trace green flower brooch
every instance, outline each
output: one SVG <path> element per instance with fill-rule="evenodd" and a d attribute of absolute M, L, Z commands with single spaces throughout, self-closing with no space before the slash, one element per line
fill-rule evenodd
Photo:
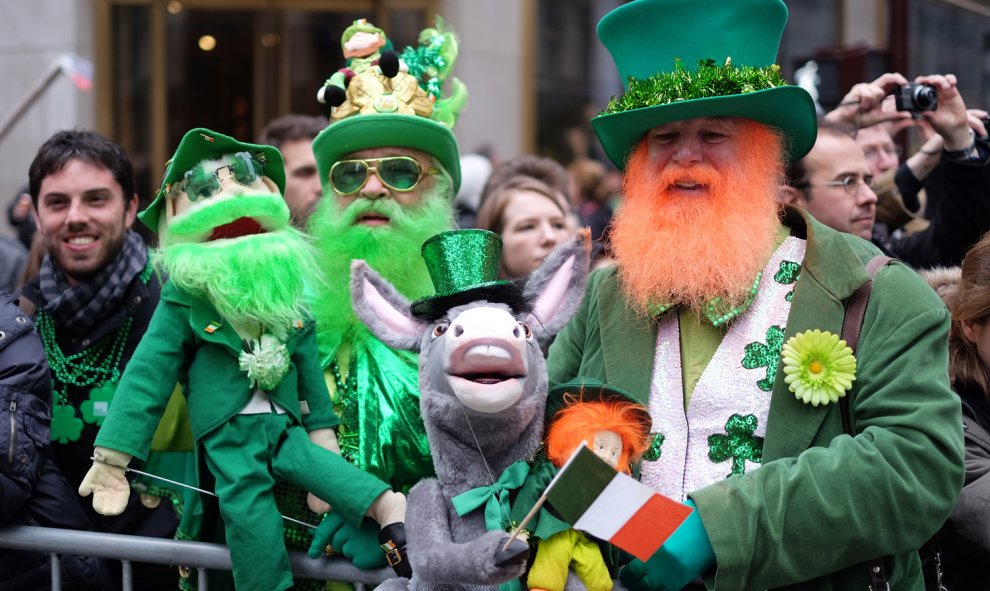
<path fill-rule="evenodd" d="M 846 394 L 856 379 L 856 360 L 850 347 L 836 335 L 829 332 L 816 329 L 796 334 L 782 346 L 782 355 L 784 380 L 798 399 L 816 406 L 834 402 Z"/>

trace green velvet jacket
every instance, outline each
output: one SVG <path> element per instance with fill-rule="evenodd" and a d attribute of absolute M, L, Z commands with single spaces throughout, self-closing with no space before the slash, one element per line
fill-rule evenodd
<path fill-rule="evenodd" d="M 198 440 L 244 408 L 253 392 L 246 374 L 238 368 L 238 357 L 243 348 L 241 339 L 231 325 L 224 320 L 211 304 L 166 283 L 162 290 L 161 299 L 147 330 L 120 381 L 108 415 L 95 441 L 96 445 L 124 452 L 141 459 L 146 459 L 153 433 L 164 411 L 175 383 L 181 383 L 187 399 L 193 436 Z M 269 396 L 308 431 L 337 425 L 340 421 L 331 409 L 328 391 L 320 364 L 312 322 L 292 330 L 286 344 L 292 360 L 291 368 Z M 214 323 L 221 323 L 212 333 L 206 329 Z"/>
<path fill-rule="evenodd" d="M 782 363 L 778 368 L 770 406 L 761 469 L 731 477 L 691 493 L 716 554 L 717 568 L 705 579 L 720 591 L 779 589 L 862 591 L 868 584 L 865 560 L 892 554 L 886 570 L 893 590 L 923 590 L 917 549 L 946 521 L 963 483 L 963 445 L 960 404 L 949 389 L 947 344 L 948 312 L 936 294 L 910 269 L 896 262 L 881 269 L 876 276 L 857 351 L 857 380 L 848 395 L 856 437 L 844 436 L 838 404 L 814 407 L 798 400 L 783 381 Z M 656 324 L 638 317 L 625 305 L 614 267 L 593 274 L 580 310 L 551 346 L 548 360 L 551 386 L 580 375 L 594 377 L 648 400 L 657 333 Z M 788 208 L 783 221 L 794 236 L 807 239 L 806 255 L 795 290 L 785 337 L 816 328 L 840 335 L 845 303 L 856 288 L 870 279 L 863 265 L 880 251 L 864 240 L 827 228 L 796 209 Z"/>

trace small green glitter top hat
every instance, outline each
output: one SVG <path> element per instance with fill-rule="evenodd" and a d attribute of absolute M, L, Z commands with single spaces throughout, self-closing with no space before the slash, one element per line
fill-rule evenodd
<path fill-rule="evenodd" d="M 787 10 L 782 0 L 635 0 L 608 12 L 598 24 L 597 35 L 613 58 L 625 86 L 626 94 L 611 101 L 602 114 L 592 119 L 591 124 L 611 161 L 622 170 L 630 153 L 648 130 L 660 125 L 698 117 L 738 117 L 751 119 L 775 128 L 785 135 L 785 155 L 791 162 L 801 158 L 814 144 L 817 133 L 817 119 L 813 100 L 803 88 L 786 84 L 775 65 L 777 50 L 787 17 Z"/>
<path fill-rule="evenodd" d="M 520 285 L 511 281 L 498 279 L 502 245 L 501 236 L 486 230 L 467 229 L 442 232 L 432 237 L 423 244 L 421 252 L 437 293 L 412 303 L 411 311 L 414 316 L 429 321 L 440 319 L 450 308 L 479 300 L 507 304 L 517 313 L 528 310 Z"/>
<path fill-rule="evenodd" d="M 636 408 L 635 414 L 644 437 L 648 436 L 652 426 L 652 419 L 648 411 L 642 402 L 620 388 L 604 384 L 597 379 L 579 376 L 565 383 L 560 384 L 549 389 L 546 405 L 545 415 L 548 426 L 559 411 L 577 402 L 626 402 L 634 404 Z"/>
<path fill-rule="evenodd" d="M 138 218 L 153 231 L 159 232 L 165 200 L 173 184 L 183 179 L 186 172 L 193 168 L 201 161 L 218 159 L 227 154 L 245 152 L 262 161 L 263 175 L 273 181 L 277 186 L 280 193 L 284 193 L 285 181 L 285 173 L 283 159 L 279 150 L 272 146 L 245 143 L 223 134 L 204 128 L 194 128 L 184 135 L 171 159 L 166 164 L 166 170 L 160 187 L 149 207 L 138 214 Z"/>

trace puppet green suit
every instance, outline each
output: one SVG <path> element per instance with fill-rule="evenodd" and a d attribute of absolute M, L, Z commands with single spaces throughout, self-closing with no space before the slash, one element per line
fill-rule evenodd
<path fill-rule="evenodd" d="M 95 444 L 146 459 L 152 435 L 172 391 L 162 385 L 182 382 L 187 398 L 193 433 L 205 452 L 207 465 L 216 479 L 238 589 L 280 590 L 292 585 L 287 553 L 281 541 L 282 524 L 271 491 L 276 479 L 292 481 L 332 504 L 349 521 L 358 525 L 372 503 L 389 486 L 350 464 L 337 455 L 309 442 L 307 431 L 335 426 L 339 421 L 331 410 L 311 323 L 292 327 L 285 343 L 291 358 L 291 367 L 279 384 L 265 395 L 285 413 L 240 414 L 253 394 L 249 379 L 237 365 L 242 346 L 240 337 L 208 302 L 191 296 L 167 282 L 147 332 L 123 376 L 111 410 Z M 238 572 L 237 565 L 251 565 L 250 572 Z"/>
<path fill-rule="evenodd" d="M 864 589 L 868 584 L 865 560 L 884 555 L 896 555 L 888 563 L 888 576 L 893 589 L 923 589 L 917 549 L 943 523 L 962 486 L 962 442 L 959 404 L 948 387 L 946 339 L 949 315 L 941 301 L 913 271 L 896 263 L 882 269 L 876 276 L 857 351 L 858 365 L 853 389 L 848 393 L 856 438 L 843 435 L 839 405 L 806 405 L 789 391 L 779 367 L 773 384 L 761 466 L 691 492 L 716 556 L 715 583 L 720 591 L 778 588 L 811 590 Z M 624 302 L 615 267 L 593 274 L 581 309 L 552 345 L 548 361 L 551 384 L 559 384 L 579 375 L 594 377 L 646 399 L 649 395 L 657 332 L 657 323 L 637 317 Z M 808 242 L 783 338 L 815 328 L 840 334 L 846 299 L 869 278 L 863 264 L 880 252 L 863 240 L 833 231 L 790 207 L 783 221 L 793 235 Z"/>

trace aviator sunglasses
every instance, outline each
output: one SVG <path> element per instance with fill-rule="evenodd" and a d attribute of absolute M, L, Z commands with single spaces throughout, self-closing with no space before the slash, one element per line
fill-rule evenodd
<path fill-rule="evenodd" d="M 265 160 L 264 156 L 260 154 L 256 157 L 247 152 L 239 152 L 234 155 L 234 162 L 211 170 L 198 166 L 186 172 L 182 183 L 179 188 L 186 193 L 192 202 L 198 199 L 212 197 L 221 191 L 221 172 L 225 170 L 227 175 L 240 185 L 250 186 L 263 176 Z"/>
<path fill-rule="evenodd" d="M 373 171 L 385 187 L 395 191 L 406 192 L 413 190 L 425 176 L 439 172 L 435 167 L 424 171 L 418 161 L 408 155 L 378 158 L 347 160 L 335 162 L 329 171 L 329 180 L 333 189 L 340 195 L 353 195 L 364 187 Z"/>

